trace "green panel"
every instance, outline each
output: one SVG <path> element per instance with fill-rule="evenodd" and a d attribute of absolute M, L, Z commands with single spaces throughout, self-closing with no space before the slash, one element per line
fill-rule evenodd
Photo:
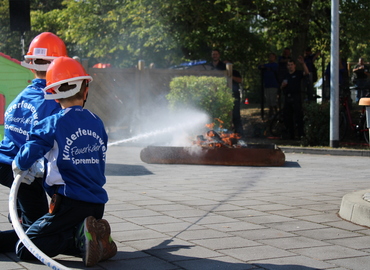
<path fill-rule="evenodd" d="M 0 56 L 0 94 L 4 94 L 6 101 L 6 108 L 14 98 L 28 85 L 29 85 L 34 77 L 34 74 L 28 69 L 10 60 Z M 4 126 L 0 124 L 0 139 L 2 139 L 4 134 Z"/>
<path fill-rule="evenodd" d="M 0 140 L 2 140 L 4 135 L 4 125 L 0 125 Z"/>

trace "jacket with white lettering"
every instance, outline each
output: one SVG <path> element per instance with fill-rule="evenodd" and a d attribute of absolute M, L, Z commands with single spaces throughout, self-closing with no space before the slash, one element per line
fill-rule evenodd
<path fill-rule="evenodd" d="M 53 100 L 44 100 L 44 93 L 42 90 L 46 85 L 46 79 L 34 79 L 31 85 L 28 86 L 10 103 L 5 112 L 4 125 L 4 136 L 2 141 L 0 144 L 0 163 L 11 164 L 20 147 L 26 142 L 27 134 L 33 125 L 42 119 L 58 112 L 62 109 L 59 104 Z"/>
<path fill-rule="evenodd" d="M 57 193 L 76 200 L 95 203 L 106 203 L 108 199 L 107 193 L 103 187 L 106 182 L 105 173 L 105 163 L 108 138 L 103 123 L 100 118 L 88 110 L 84 109 L 80 106 L 72 106 L 42 120 L 30 130 L 28 141 L 21 148 L 15 159 L 17 167 L 24 171 L 30 168 L 35 161 L 44 156 L 47 160 L 47 172 L 44 185 L 49 195 Z"/>

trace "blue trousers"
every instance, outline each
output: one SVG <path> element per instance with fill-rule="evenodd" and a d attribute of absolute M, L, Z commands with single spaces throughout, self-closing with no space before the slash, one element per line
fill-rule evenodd
<path fill-rule="evenodd" d="M 51 214 L 47 213 L 30 226 L 26 233 L 32 242 L 43 252 L 49 257 L 53 257 L 62 254 L 80 256 L 80 251 L 77 247 L 75 240 L 75 235 L 77 230 L 81 225 L 85 218 L 89 216 L 93 216 L 97 219 L 102 219 L 105 205 L 85 202 L 75 200 L 62 196 L 61 203 L 59 209 L 55 214 Z M 31 260 L 35 258 L 19 240 L 16 250 L 16 253 L 19 258 L 23 260 Z"/>

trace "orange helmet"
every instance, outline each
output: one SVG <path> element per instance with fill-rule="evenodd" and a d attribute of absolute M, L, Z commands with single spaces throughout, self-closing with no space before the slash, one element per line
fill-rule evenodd
<path fill-rule="evenodd" d="M 62 39 L 52 33 L 48 32 L 43 32 L 34 38 L 30 44 L 29 49 L 25 58 L 26 60 L 21 63 L 21 65 L 30 69 L 41 71 L 46 71 L 49 65 L 50 64 L 41 65 L 35 64 L 33 60 L 38 59 L 50 60 L 51 61 L 58 57 L 63 56 L 67 56 L 67 52 L 66 47 Z"/>
<path fill-rule="evenodd" d="M 44 98 L 49 100 L 52 99 L 58 99 L 70 97 L 76 94 L 80 91 L 82 83 L 86 80 L 89 82 L 93 80 L 91 76 L 88 75 L 82 65 L 76 60 L 69 57 L 57 57 L 50 65 L 47 71 L 46 76 L 46 85 L 47 85 L 44 89 Z M 75 87 L 67 91 L 59 92 L 59 86 L 65 83 L 68 83 L 70 86 L 75 85 Z"/>

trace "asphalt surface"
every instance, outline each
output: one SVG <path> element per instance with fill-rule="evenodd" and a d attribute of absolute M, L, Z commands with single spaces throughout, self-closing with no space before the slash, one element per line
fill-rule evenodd
<path fill-rule="evenodd" d="M 340 270 L 345 269 L 370 270 L 370 228 L 347 221 L 338 216 L 343 196 L 353 192 L 368 189 L 370 185 L 370 158 L 360 150 L 349 151 L 326 149 L 314 152 L 307 148 L 282 147 L 287 158 L 283 167 L 268 167 L 147 164 L 140 160 L 141 146 L 123 144 L 109 147 L 106 170 L 107 182 L 106 186 L 110 199 L 106 207 L 105 217 L 111 225 L 113 238 L 119 247 L 115 257 L 90 269 L 138 269 L 163 270 L 194 269 L 301 269 L 305 270 L 320 269 Z M 19 261 L 12 253 L 0 254 L 0 269 L 50 269 L 37 261 L 31 262 Z M 9 189 L 0 186 L 0 231 L 12 228 L 7 219 Z M 84 269 L 81 258 L 58 256 L 55 260 L 72 269 Z"/>

